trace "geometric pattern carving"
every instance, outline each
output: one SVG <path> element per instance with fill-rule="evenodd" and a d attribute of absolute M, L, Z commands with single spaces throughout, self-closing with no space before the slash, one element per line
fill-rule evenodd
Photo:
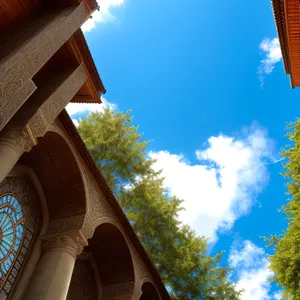
<path fill-rule="evenodd" d="M 21 97 L 16 97 L 20 89 L 30 81 L 33 76 L 50 58 L 69 38 L 81 25 L 85 19 L 85 9 L 83 3 L 77 7 L 69 7 L 62 10 L 58 13 L 53 11 L 48 12 L 22 30 L 20 30 L 20 34 L 11 38 L 7 44 L 1 50 L 1 57 L 5 57 L 0 65 L 0 107 L 2 108 L 10 102 L 16 103 L 16 106 L 2 113 L 0 121 L 0 131 L 20 106 L 25 102 L 28 97 L 28 93 L 21 93 Z M 36 87 L 30 84 L 30 93 Z"/>
<path fill-rule="evenodd" d="M 50 220 L 48 224 L 47 235 L 60 233 L 72 231 L 76 230 L 80 230 L 82 228 L 85 215 L 81 215 L 77 215 L 69 217 L 60 218 L 52 220 Z"/>
<path fill-rule="evenodd" d="M 135 283 L 134 281 L 130 281 L 132 282 L 127 282 L 125 283 L 108 286 L 104 286 L 103 289 L 103 299 L 113 299 L 116 297 L 123 296 L 122 299 L 126 299 L 124 298 L 123 297 L 127 295 L 127 299 L 131 299 L 132 294 L 134 289 Z"/>
<path fill-rule="evenodd" d="M 88 260 L 78 260 L 77 258 L 75 265 L 68 293 L 67 300 L 95 300 L 99 299 L 97 292 L 97 287 L 93 271 L 91 264 Z"/>
<path fill-rule="evenodd" d="M 40 220 L 35 198 L 33 191 L 25 179 L 16 177 L 12 177 L 4 180 L 0 185 L 0 299 L 6 299 L 12 290 L 13 285 L 17 277 L 32 243 L 35 234 L 40 226 Z"/>
<path fill-rule="evenodd" d="M 36 113 L 30 121 L 29 125 L 33 134 L 37 138 L 43 136 L 46 132 L 51 124 L 66 105 L 74 96 L 86 80 L 87 76 L 85 68 L 83 64 L 82 64 L 70 73 L 65 76 L 64 80 L 56 89 L 50 96 Z"/>
<path fill-rule="evenodd" d="M 93 223 L 98 219 L 99 219 L 104 216 L 109 217 L 116 219 L 116 218 L 110 206 L 107 202 L 106 198 L 103 195 L 98 185 L 94 180 L 92 176 L 85 169 L 83 179 L 85 183 L 87 194 L 88 192 L 88 215 L 92 222 Z"/>

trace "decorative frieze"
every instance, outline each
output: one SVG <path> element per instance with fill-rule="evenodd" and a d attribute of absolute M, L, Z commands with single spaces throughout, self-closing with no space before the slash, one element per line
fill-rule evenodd
<path fill-rule="evenodd" d="M 64 218 L 61 218 L 50 220 L 48 224 L 47 235 L 50 234 L 66 232 L 77 230 L 81 230 L 81 229 L 83 225 L 85 215 L 77 215 L 73 216 Z"/>
<path fill-rule="evenodd" d="M 49 127 L 54 121 L 58 115 L 64 108 L 70 100 L 71 100 L 87 79 L 87 72 L 83 63 L 75 69 L 70 75 L 66 76 L 62 83 L 59 84 L 53 92 L 39 109 L 29 122 L 29 126 L 33 134 L 36 138 L 41 137 L 46 133 Z"/>
<path fill-rule="evenodd" d="M 128 300 L 129 298 L 130 300 L 133 293 L 135 284 L 134 281 L 129 281 L 131 282 L 126 282 L 124 283 L 107 286 L 104 286 L 103 289 L 103 299 L 113 299 L 116 297 L 123 296 L 128 296 Z"/>
<path fill-rule="evenodd" d="M 63 10 L 47 12 L 46 14 L 42 15 L 25 28 L 22 29 L 18 35 L 8 40 L 10 41 L 0 49 L 0 56 L 4 58 L 0 62 L 0 108 L 6 108 L 0 119 L 0 131 L 14 114 L 28 98 L 29 95 L 36 89 L 35 85 L 31 82 L 32 78 L 53 55 L 71 36 L 82 24 L 85 20 L 85 13 L 84 3 L 76 7 L 68 7 Z M 12 107 L 10 103 L 14 103 Z"/>

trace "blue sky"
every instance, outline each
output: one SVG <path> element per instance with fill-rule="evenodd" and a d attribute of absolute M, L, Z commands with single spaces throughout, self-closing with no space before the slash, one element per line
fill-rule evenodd
<path fill-rule="evenodd" d="M 267 255 L 272 250 L 264 248 L 264 243 L 258 236 L 280 233 L 286 226 L 283 214 L 276 212 L 287 200 L 284 180 L 281 175 L 280 149 L 288 143 L 285 134 L 286 124 L 300 116 L 300 90 L 291 90 L 289 79 L 284 73 L 270 1 L 252 0 L 190 0 L 186 1 L 172 0 L 99 0 L 101 9 L 83 28 L 97 67 L 106 88 L 105 105 L 124 111 L 131 109 L 135 124 L 139 125 L 146 139 L 150 140 L 149 155 L 157 159 L 156 168 L 162 169 L 166 178 L 165 185 L 174 194 L 184 199 L 186 211 L 180 216 L 183 222 L 187 222 L 200 234 L 211 237 L 210 252 L 215 253 L 226 250 L 222 263 L 234 268 L 232 276 L 245 291 L 242 299 L 281 299 L 278 288 L 268 283 L 271 273 L 268 269 Z M 103 106 L 71 104 L 67 109 L 74 120 L 86 115 L 87 111 L 101 110 Z"/>

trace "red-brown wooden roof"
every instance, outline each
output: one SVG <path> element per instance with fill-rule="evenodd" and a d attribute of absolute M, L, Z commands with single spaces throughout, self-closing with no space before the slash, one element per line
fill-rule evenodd
<path fill-rule="evenodd" d="M 286 73 L 290 75 L 292 88 L 300 86 L 300 0 L 272 0 L 273 9 L 276 25 L 281 47 L 284 64 Z"/>

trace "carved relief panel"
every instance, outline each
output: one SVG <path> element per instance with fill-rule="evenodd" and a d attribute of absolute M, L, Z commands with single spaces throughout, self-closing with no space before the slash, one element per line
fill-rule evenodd
<path fill-rule="evenodd" d="M 96 300 L 100 298 L 97 295 L 97 287 L 95 278 L 91 264 L 88 260 L 81 260 L 77 259 L 75 265 L 68 293 L 67 300 Z"/>

